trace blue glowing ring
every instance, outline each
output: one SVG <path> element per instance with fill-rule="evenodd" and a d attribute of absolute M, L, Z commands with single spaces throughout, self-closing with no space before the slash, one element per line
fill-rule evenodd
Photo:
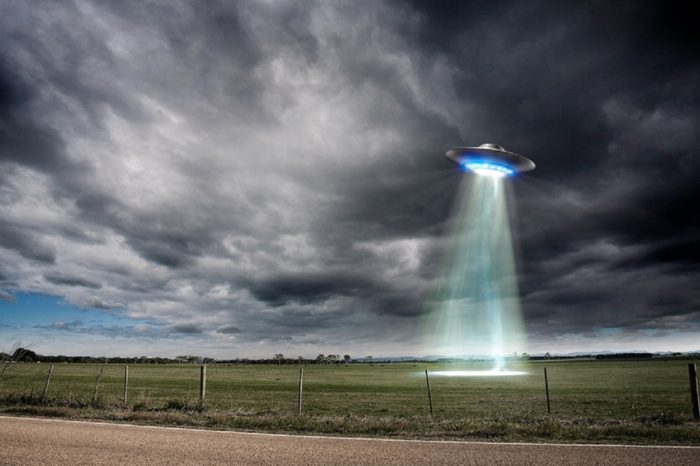
<path fill-rule="evenodd" d="M 511 152 L 507 151 L 500 146 L 493 144 L 483 144 L 478 147 L 460 147 L 450 149 L 444 156 L 462 167 L 472 170 L 479 167 L 484 169 L 496 171 L 509 175 L 520 172 L 532 171 L 535 167 L 535 163 L 527 157 Z"/>

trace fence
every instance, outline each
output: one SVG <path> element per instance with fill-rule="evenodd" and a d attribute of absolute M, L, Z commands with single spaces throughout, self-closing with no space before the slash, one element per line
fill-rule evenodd
<path fill-rule="evenodd" d="M 133 409 L 186 409 L 204 406 L 210 409 L 249 414 L 290 414 L 423 416 L 432 415 L 445 418 L 548 415 L 597 419 L 640 419 L 664 416 L 676 419 L 698 419 L 697 390 L 695 367 L 682 360 L 664 361 L 610 361 L 526 363 L 519 367 L 529 375 L 511 377 L 489 378 L 436 377 L 430 372 L 446 369 L 442 366 L 425 364 L 354 364 L 343 366 L 211 365 L 207 366 L 181 365 L 55 364 L 13 363 L 6 367 L 0 380 L 0 398 L 4 404 L 23 402 L 72 405 L 118 406 Z M 689 376 L 693 395 L 689 397 Z"/>

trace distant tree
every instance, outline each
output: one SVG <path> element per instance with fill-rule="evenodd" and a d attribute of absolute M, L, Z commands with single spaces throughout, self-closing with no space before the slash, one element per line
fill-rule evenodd
<path fill-rule="evenodd" d="M 371 355 L 367 355 L 365 358 L 365 360 L 371 364 L 373 360 L 373 357 Z"/>
<path fill-rule="evenodd" d="M 546 352 L 544 356 L 545 359 L 549 359 L 551 358 L 551 354 L 548 352 Z"/>
<path fill-rule="evenodd" d="M 13 361 L 28 362 L 34 362 L 38 360 L 38 355 L 34 351 L 24 348 L 19 347 L 15 350 L 11 358 Z"/>
<path fill-rule="evenodd" d="M 346 365 L 350 362 L 351 358 L 350 355 L 347 354 L 343 356 L 343 359 Z"/>
<path fill-rule="evenodd" d="M 326 360 L 326 358 L 324 354 L 320 354 L 316 357 L 316 361 L 321 364 L 323 364 Z"/>
<path fill-rule="evenodd" d="M 339 355 L 331 354 L 330 354 L 326 356 L 326 361 L 331 364 L 338 362 L 339 358 Z"/>
<path fill-rule="evenodd" d="M 278 353 L 274 355 L 274 360 L 278 362 L 277 363 L 279 366 L 284 359 L 284 355 L 282 353 Z"/>

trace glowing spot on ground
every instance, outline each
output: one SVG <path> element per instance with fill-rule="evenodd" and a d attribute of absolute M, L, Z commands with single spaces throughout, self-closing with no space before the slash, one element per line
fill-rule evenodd
<path fill-rule="evenodd" d="M 439 371 L 429 372 L 430 376 L 443 377 L 493 377 L 516 376 L 528 375 L 527 372 L 508 370 L 451 370 L 447 371 Z"/>

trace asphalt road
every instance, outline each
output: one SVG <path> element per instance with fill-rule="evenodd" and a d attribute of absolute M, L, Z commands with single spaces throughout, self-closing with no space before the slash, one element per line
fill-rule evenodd
<path fill-rule="evenodd" d="M 0 464 L 15 465 L 43 464 L 60 465 L 132 465 L 215 464 L 260 465 L 508 465 L 528 464 L 559 465 L 577 464 L 652 465 L 700 465 L 700 448 L 541 444 L 415 441 L 299 436 L 212 431 L 27 418 L 0 417 Z"/>

